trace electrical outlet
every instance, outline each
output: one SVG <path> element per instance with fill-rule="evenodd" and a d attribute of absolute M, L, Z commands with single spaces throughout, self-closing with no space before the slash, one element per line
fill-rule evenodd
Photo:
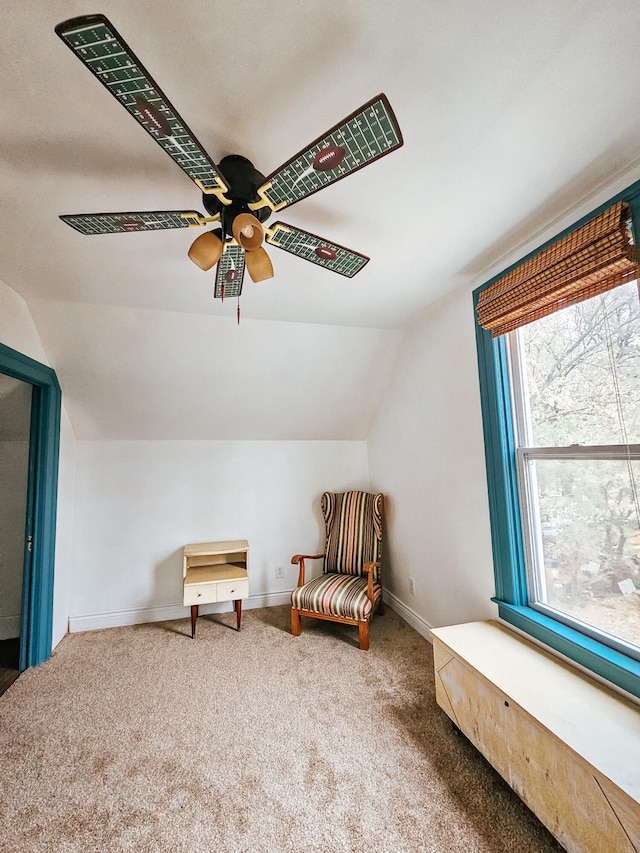
<path fill-rule="evenodd" d="M 409 591 L 411 595 L 415 595 L 415 578 L 409 576 Z"/>
<path fill-rule="evenodd" d="M 275 576 L 278 580 L 284 578 L 284 565 L 278 564 L 280 565 L 276 565 L 275 570 Z"/>

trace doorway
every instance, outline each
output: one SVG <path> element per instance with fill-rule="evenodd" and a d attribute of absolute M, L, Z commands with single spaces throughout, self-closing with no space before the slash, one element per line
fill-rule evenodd
<path fill-rule="evenodd" d="M 3 412 L 0 416 L 0 461 L 4 461 L 6 467 L 0 471 L 0 499 L 7 504 L 0 536 L 0 640 L 13 640 L 7 646 L 10 662 L 15 665 L 15 645 L 19 648 L 18 672 L 42 662 L 50 655 L 52 643 L 54 566 L 61 400 L 61 393 L 54 370 L 0 343 L 0 402 Z M 2 434 L 7 440 L 3 449 Z M 2 611 L 6 599 L 7 612 Z M 5 474 L 10 481 L 4 484 Z"/>
<path fill-rule="evenodd" d="M 32 522 L 27 516 L 29 473 L 29 459 L 31 408 L 33 386 L 21 380 L 0 373 L 0 694 L 18 677 L 20 669 L 20 637 L 24 565 L 29 553 L 27 537 L 31 535 Z"/>

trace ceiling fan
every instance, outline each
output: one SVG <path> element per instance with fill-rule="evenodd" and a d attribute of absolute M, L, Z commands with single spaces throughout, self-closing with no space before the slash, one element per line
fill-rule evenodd
<path fill-rule="evenodd" d="M 122 233 L 205 226 L 215 222 L 215 228 L 198 236 L 187 252 L 191 260 L 204 271 L 217 264 L 213 297 L 240 297 L 245 268 L 254 282 L 273 277 L 273 265 L 263 245 L 263 241 L 344 276 L 353 277 L 370 260 L 367 256 L 280 221 L 268 226 L 263 225 L 272 214 L 297 202 L 387 154 L 403 144 L 401 132 L 386 96 L 380 93 L 266 177 L 245 157 L 233 153 L 215 164 L 112 24 L 102 14 L 72 18 L 56 26 L 54 31 L 199 188 L 207 217 L 194 210 L 73 214 L 59 217 L 82 234 Z"/>

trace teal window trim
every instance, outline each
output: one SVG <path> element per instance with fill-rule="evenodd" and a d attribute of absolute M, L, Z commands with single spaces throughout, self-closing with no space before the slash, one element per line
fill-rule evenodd
<path fill-rule="evenodd" d="M 21 631 L 27 632 L 21 645 L 20 669 L 24 669 L 41 663 L 51 654 L 52 642 L 54 574 L 61 405 L 61 391 L 55 372 L 50 368 L 0 343 L 0 372 L 33 385 L 30 451 L 29 501 L 33 509 L 33 549 L 23 584 L 23 614 Z"/>
<path fill-rule="evenodd" d="M 640 699 L 640 662 L 633 659 L 528 606 L 520 510 L 517 482 L 514 425 L 512 420 L 505 340 L 501 337 L 492 338 L 491 333 L 481 328 L 476 319 L 476 337 L 488 491 L 496 594 L 493 600 L 497 604 L 500 618 L 556 651 Z M 619 200 L 628 202 L 632 211 L 636 243 L 640 243 L 640 180 L 600 206 L 474 291 L 473 296 L 474 316 L 480 293 L 499 278 Z"/>

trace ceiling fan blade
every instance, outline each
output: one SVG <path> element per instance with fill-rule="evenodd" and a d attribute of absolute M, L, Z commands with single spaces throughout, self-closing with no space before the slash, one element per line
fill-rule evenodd
<path fill-rule="evenodd" d="M 266 251 L 262 246 L 254 250 L 245 252 L 245 263 L 250 276 L 253 282 L 258 282 L 274 277 L 274 271 L 272 263 Z"/>
<path fill-rule="evenodd" d="M 238 245 L 227 244 L 217 266 L 214 294 L 215 298 L 237 297 L 241 295 L 245 266 L 245 251 Z"/>
<path fill-rule="evenodd" d="M 391 152 L 403 144 L 402 136 L 393 112 L 385 95 L 381 94 L 357 110 L 267 177 L 264 184 L 257 190 L 262 200 L 274 210 L 293 204 Z M 250 207 L 259 207 L 257 203 Z"/>
<path fill-rule="evenodd" d="M 367 256 L 353 251 L 333 242 L 328 241 L 309 232 L 281 222 L 277 222 L 267 230 L 266 237 L 268 243 L 339 274 L 352 278 L 364 267 L 369 260 Z"/>
<path fill-rule="evenodd" d="M 189 227 L 200 223 L 203 218 L 197 211 L 154 211 L 151 212 L 91 213 L 87 214 L 61 215 L 59 218 L 81 233 L 86 235 L 163 230 Z"/>
<path fill-rule="evenodd" d="M 228 189 L 227 183 L 211 159 L 141 63 L 106 17 L 99 15 L 89 15 L 71 19 L 55 26 L 56 33 L 100 81 L 197 185 L 204 192 L 216 194 Z"/>

